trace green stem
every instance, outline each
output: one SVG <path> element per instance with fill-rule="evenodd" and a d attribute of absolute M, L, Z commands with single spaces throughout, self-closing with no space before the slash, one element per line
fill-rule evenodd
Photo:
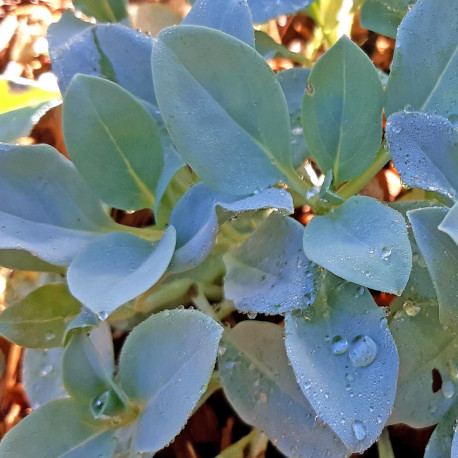
<path fill-rule="evenodd" d="M 234 312 L 237 310 L 233 302 L 234 301 L 226 300 L 226 299 L 217 304 L 216 308 L 216 312 L 219 319 L 221 321 L 228 317 L 229 316 Z"/>
<path fill-rule="evenodd" d="M 370 166 L 360 175 L 350 180 L 337 191 L 337 194 L 341 196 L 346 199 L 358 193 L 372 179 L 391 158 L 390 152 L 385 151 L 383 142 L 376 157 Z"/>
<path fill-rule="evenodd" d="M 299 177 L 299 176 L 293 169 L 289 170 L 281 169 L 281 172 L 285 175 L 288 186 L 289 185 L 298 193 L 307 200 L 307 193 L 312 189 L 312 185 L 309 185 L 306 181 Z"/>
<path fill-rule="evenodd" d="M 197 286 L 197 295 L 192 298 L 192 301 L 195 306 L 201 311 L 212 318 L 219 322 L 220 321 L 213 308 L 203 292 L 201 287 Z"/>
<path fill-rule="evenodd" d="M 389 433 L 387 429 L 385 428 L 382 432 L 381 436 L 377 442 L 377 446 L 379 458 L 395 458 L 395 457 L 391 444 Z"/>

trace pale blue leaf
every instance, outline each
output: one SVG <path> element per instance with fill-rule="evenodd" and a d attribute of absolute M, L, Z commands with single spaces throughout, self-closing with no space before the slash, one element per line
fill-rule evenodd
<path fill-rule="evenodd" d="M 458 72 L 458 29 L 456 25 L 458 21 L 458 10 L 456 6 L 456 0 L 419 0 L 406 15 L 400 25 L 396 39 L 396 46 L 386 92 L 386 102 L 385 111 L 388 116 L 407 107 L 414 110 L 423 111 L 444 116 L 450 118 L 458 114 L 458 80 L 456 76 Z"/>
<path fill-rule="evenodd" d="M 386 126 L 386 139 L 397 170 L 398 170 L 402 179 L 407 185 L 431 191 L 436 191 L 455 199 L 458 191 L 458 132 L 449 121 L 442 117 L 419 112 L 410 113 L 400 112 L 389 117 Z"/>
<path fill-rule="evenodd" d="M 367 287 L 382 291 L 400 295 L 407 283 L 412 265 L 412 255 L 405 220 L 399 212 L 386 206 L 372 198 L 363 196 L 356 196 L 349 199 L 340 207 L 332 210 L 328 215 L 314 217 L 306 228 L 304 234 L 304 250 L 307 257 L 312 261 L 322 266 L 342 278 Z"/>
<path fill-rule="evenodd" d="M 245 312 L 251 311 L 269 314 L 279 314 L 295 309 L 308 307 L 315 300 L 315 287 L 314 280 L 318 275 L 318 270 L 305 256 L 302 248 L 303 226 L 291 218 L 282 216 L 277 213 L 272 213 L 253 233 L 248 240 L 235 251 L 226 253 L 224 260 L 226 267 L 226 275 L 224 284 L 225 298 L 232 300 L 238 309 Z"/>
<path fill-rule="evenodd" d="M 174 226 L 177 232 L 177 239 L 176 250 L 169 270 L 178 272 L 191 269 L 201 263 L 211 251 L 220 225 L 234 215 L 245 212 L 269 208 L 276 208 L 283 213 L 293 213 L 292 199 L 289 193 L 284 190 L 270 188 L 248 197 L 237 197 L 219 193 L 210 189 L 201 182 L 191 188 L 182 198 L 175 207 L 171 215 L 169 224 Z"/>
<path fill-rule="evenodd" d="M 64 266 L 69 264 L 75 255 L 88 243 L 100 235 L 116 229 L 116 225 L 104 212 L 99 202 L 78 173 L 72 163 L 51 147 L 46 145 L 26 146 L 18 146 L 2 144 L 0 148 L 0 194 L 9 197 L 0 201 L 0 248 L 7 249 L 25 250 L 52 264 Z"/>
<path fill-rule="evenodd" d="M 126 233 L 114 232 L 99 238 L 89 245 L 75 257 L 68 270 L 67 276 L 70 292 L 87 307 L 104 318 L 120 306 L 144 292 L 159 280 L 169 265 L 175 246 L 175 229 L 171 226 L 165 232 L 160 242 L 151 242 L 131 234 Z"/>
<path fill-rule="evenodd" d="M 287 174 L 294 174 L 291 161 L 290 126 L 287 105 L 279 83 L 269 66 L 254 49 L 233 37 L 216 30 L 198 26 L 175 26 L 163 30 L 158 36 L 153 48 L 153 75 L 160 109 L 166 125 L 179 153 L 207 186 L 220 192 L 238 195 L 247 195 L 275 184 Z"/>
<path fill-rule="evenodd" d="M 253 16 L 253 21 L 256 23 L 264 23 L 281 15 L 288 15 L 296 13 L 313 3 L 313 0 L 248 0 Z"/>
<path fill-rule="evenodd" d="M 242 420 L 262 430 L 279 450 L 289 457 L 317 457 L 324 456 L 343 457 L 349 455 L 344 446 L 328 426 L 318 424 L 315 411 L 300 390 L 286 355 L 281 327 L 270 323 L 245 321 L 224 333 L 219 352 L 218 363 L 221 382 L 226 395 L 235 410 Z"/>
<path fill-rule="evenodd" d="M 449 235 L 455 242 L 458 246 L 458 201 L 449 211 L 439 226 L 439 229 Z"/>
<path fill-rule="evenodd" d="M 235 37 L 253 47 L 255 46 L 253 24 L 251 13 L 246 0 L 197 0 L 190 11 L 181 23 L 184 25 L 192 25 L 203 26 L 219 30 Z"/>
<path fill-rule="evenodd" d="M 453 439 L 451 450 L 451 457 L 453 458 L 457 458 L 458 456 L 458 434 L 456 426 L 456 422 L 453 429 L 454 430 L 454 434 Z"/>
<path fill-rule="evenodd" d="M 379 436 L 392 408 L 396 390 L 399 361 L 394 341 L 387 326 L 384 310 L 378 307 L 367 290 L 355 284 L 344 282 L 328 273 L 322 284 L 321 293 L 317 298 L 313 306 L 303 312 L 296 312 L 287 315 L 285 325 L 287 353 L 300 387 L 322 421 L 328 424 L 351 451 L 361 452 L 368 448 Z"/>
<path fill-rule="evenodd" d="M 180 432 L 205 389 L 213 370 L 219 341 L 223 331 L 222 327 L 209 317 L 200 312 L 187 310 L 173 310 L 153 315 L 134 329 L 127 339 L 121 353 L 119 369 L 119 378 L 123 389 L 130 398 L 139 402 L 141 406 L 141 412 L 135 428 L 134 445 L 137 452 L 155 452 L 163 448 Z"/>
<path fill-rule="evenodd" d="M 445 207 L 432 207 L 430 208 L 418 209 L 407 212 L 418 245 L 425 260 L 436 291 L 440 309 L 439 317 L 442 324 L 449 326 L 456 330 L 458 330 L 458 247 L 448 235 L 438 229 L 439 225 L 449 210 Z"/>

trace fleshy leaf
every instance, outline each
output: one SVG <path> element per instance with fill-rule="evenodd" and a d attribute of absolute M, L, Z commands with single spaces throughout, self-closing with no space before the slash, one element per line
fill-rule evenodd
<path fill-rule="evenodd" d="M 160 177 L 164 161 L 159 129 L 153 118 L 139 102 L 128 92 L 110 81 L 85 75 L 76 75 L 72 81 L 65 95 L 63 113 L 63 126 L 66 145 L 72 160 L 83 177 L 103 201 L 114 207 L 126 210 L 136 210 L 154 206 L 154 193 Z"/>
<path fill-rule="evenodd" d="M 333 210 L 327 215 L 314 217 L 306 228 L 304 234 L 304 250 L 307 257 L 312 261 L 322 266 L 342 278 L 367 287 L 382 291 L 400 295 L 407 283 L 412 265 L 412 255 L 405 221 L 400 213 L 371 198 L 363 196 L 356 196 L 349 199 L 340 207 Z"/>
<path fill-rule="evenodd" d="M 458 13 L 455 0 L 419 0 L 406 15 L 400 25 L 396 39 L 396 46 L 386 92 L 386 105 L 385 109 L 387 116 L 408 106 L 413 110 L 423 111 L 444 116 L 449 118 L 458 114 L 457 105 L 456 77 L 458 70 L 458 30 L 456 26 L 458 19 Z"/>
<path fill-rule="evenodd" d="M 444 194 L 455 199 L 458 191 L 458 132 L 449 121 L 442 117 L 419 112 L 411 113 L 402 112 L 389 116 L 386 127 L 386 136 L 390 152 L 402 179 L 407 185 Z"/>
<path fill-rule="evenodd" d="M 64 333 L 68 322 L 79 314 L 82 305 L 69 293 L 67 286 L 63 283 L 54 283 L 42 286 L 31 293 L 24 299 L 6 308 L 0 315 L 0 334 L 17 345 L 30 348 L 49 348 L 61 346 Z"/>
<path fill-rule="evenodd" d="M 156 283 L 167 269 L 173 254 L 175 246 L 175 229 L 171 226 L 165 232 L 161 240 L 157 242 L 151 242 L 131 234 L 125 233 L 111 233 L 99 238 L 89 245 L 75 257 L 68 270 L 67 276 L 70 291 L 88 308 L 99 315 L 103 319 L 121 305 L 138 296 Z"/>
<path fill-rule="evenodd" d="M 383 309 L 378 307 L 367 290 L 357 285 L 345 282 L 328 273 L 322 284 L 322 289 L 313 306 L 303 312 L 296 312 L 287 315 L 285 324 L 287 352 L 300 387 L 322 421 L 328 424 L 351 451 L 360 452 L 366 449 L 378 438 L 388 417 L 394 401 L 399 364 L 395 343 L 387 327 Z"/>
<path fill-rule="evenodd" d="M 162 116 L 179 153 L 207 186 L 220 192 L 238 195 L 247 195 L 275 184 L 286 174 L 295 174 L 291 164 L 290 127 L 287 105 L 279 83 L 269 66 L 254 49 L 235 38 L 216 30 L 198 26 L 176 26 L 162 30 L 152 48 L 153 76 Z M 199 50 L 205 48 L 206 52 L 202 54 Z"/>
<path fill-rule="evenodd" d="M 256 23 L 264 23 L 271 19 L 275 18 L 281 15 L 287 15 L 295 13 L 305 8 L 311 4 L 314 0 L 278 0 L 274 1 L 258 0 L 249 0 L 248 2 L 253 15 L 253 21 Z"/>
<path fill-rule="evenodd" d="M 90 241 L 108 231 L 117 230 L 117 226 L 104 212 L 99 202 L 78 173 L 72 163 L 51 147 L 46 145 L 26 146 L 2 145 L 0 147 L 0 194 L 9 197 L 0 201 L 0 248 L 5 249 L 25 250 L 52 264 L 63 266 L 68 265 L 76 254 Z"/>
<path fill-rule="evenodd" d="M 134 439 L 134 448 L 139 452 L 145 451 L 156 452 L 169 443 L 181 430 L 205 389 L 214 367 L 218 345 L 223 329 L 213 320 L 200 312 L 187 310 L 173 310 L 153 315 L 134 329 L 127 339 L 121 353 L 119 371 L 119 377 L 123 389 L 128 396 L 140 403 L 142 411 L 135 427 Z"/>
<path fill-rule="evenodd" d="M 114 432 L 110 430 L 110 422 L 104 421 L 97 421 L 93 419 L 86 405 L 81 405 L 71 399 L 59 399 L 45 405 L 25 418 L 5 436 L 0 444 L 0 456 L 29 457 L 35 456 L 40 457 L 59 457 L 63 456 L 74 457 L 92 457 L 107 458 L 111 457 L 116 444 L 114 440 Z M 24 438 L 33 438 L 33 440 L 24 440 Z"/>
<path fill-rule="evenodd" d="M 276 447 L 289 457 L 315 457 L 328 455 L 336 457 L 347 455 L 345 447 L 328 426 L 317 425 L 315 412 L 299 388 L 292 370 L 288 363 L 282 336 L 282 328 L 271 323 L 246 321 L 240 323 L 234 328 L 224 333 L 219 352 L 218 362 L 220 375 L 225 394 L 236 411 L 244 421 L 264 431 Z"/>
<path fill-rule="evenodd" d="M 272 213 L 238 249 L 225 255 L 224 260 L 227 271 L 224 284 L 225 298 L 232 300 L 237 308 L 245 312 L 253 311 L 270 314 L 278 314 L 295 309 L 308 307 L 315 300 L 315 291 L 314 278 L 317 277 L 318 269 L 311 264 L 304 254 L 302 248 L 303 226 L 289 217 L 283 217 L 277 213 Z"/>
<path fill-rule="evenodd" d="M 458 270 L 458 247 L 450 237 L 437 228 L 447 213 L 447 207 L 432 207 L 409 211 L 407 214 L 412 226 L 416 241 L 425 260 L 436 291 L 440 309 L 439 316 L 440 320 L 443 325 L 450 326 L 456 331 L 458 328 L 458 278 L 457 274 Z"/>
<path fill-rule="evenodd" d="M 384 100 L 384 93 L 380 79 L 373 64 L 360 48 L 347 37 L 345 35 L 321 57 L 311 71 L 303 99 L 303 110 L 302 119 L 305 138 L 310 152 L 323 172 L 332 170 L 336 186 L 362 173 L 373 161 L 380 146 L 382 131 L 382 111 Z"/>
<path fill-rule="evenodd" d="M 213 191 L 203 184 L 199 183 L 191 188 L 182 198 L 175 207 L 171 215 L 169 224 L 174 226 L 177 232 L 177 247 L 169 270 L 178 272 L 193 268 L 203 261 L 210 252 L 214 244 L 219 225 L 228 220 L 232 215 L 245 212 L 269 208 L 276 208 L 283 213 L 293 213 L 292 197 L 286 191 L 273 188 L 267 189 L 249 197 L 237 197 L 223 194 Z"/>
<path fill-rule="evenodd" d="M 206 0 L 197 0 L 190 11 L 181 23 L 184 25 L 192 25 L 203 26 L 219 30 L 235 37 L 254 48 L 255 44 L 252 16 L 246 0 L 213 0 L 209 2 Z"/>
<path fill-rule="evenodd" d="M 105 0 L 101 1 L 85 0 L 73 0 L 73 4 L 76 9 L 84 13 L 85 15 L 95 17 L 98 21 L 107 22 L 114 22 L 112 23 L 120 22 L 128 17 L 126 5 L 126 0 Z"/>
<path fill-rule="evenodd" d="M 458 246 L 458 203 L 454 203 L 456 204 L 450 209 L 445 217 L 439 226 L 439 230 L 449 235 L 455 242 Z"/>

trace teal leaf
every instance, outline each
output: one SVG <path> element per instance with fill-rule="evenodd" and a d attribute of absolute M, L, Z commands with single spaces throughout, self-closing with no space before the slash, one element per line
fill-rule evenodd
<path fill-rule="evenodd" d="M 425 260 L 436 291 L 440 309 L 439 317 L 442 324 L 457 330 L 458 326 L 458 247 L 450 237 L 437 228 L 447 213 L 448 208 L 442 207 L 432 207 L 409 211 L 407 214 L 412 226 L 416 241 Z"/>
<path fill-rule="evenodd" d="M 134 446 L 137 452 L 149 451 L 156 452 L 169 443 L 180 431 L 205 390 L 214 366 L 218 345 L 222 332 L 222 327 L 209 317 L 200 312 L 187 310 L 173 310 L 153 315 L 134 329 L 127 339 L 121 353 L 119 368 L 119 378 L 123 389 L 130 398 L 139 402 L 141 413 L 135 427 Z"/>
<path fill-rule="evenodd" d="M 396 167 L 402 179 L 407 185 L 431 191 L 436 191 L 455 199 L 458 189 L 458 162 L 457 158 L 458 142 L 458 132 L 449 121 L 442 117 L 419 112 L 411 113 L 402 112 L 389 116 L 386 127 L 386 135 L 388 146 Z"/>
<path fill-rule="evenodd" d="M 90 27 L 84 27 L 76 21 L 71 21 L 71 27 L 69 27 L 68 16 L 63 15 L 62 20 L 55 24 L 51 24 L 48 31 L 49 49 L 53 70 L 57 77 L 62 94 L 64 94 L 73 77 L 78 73 L 105 78 L 118 84 L 131 93 L 148 106 L 157 106 L 151 73 L 148 71 L 152 46 L 152 38 L 124 26 L 116 24 L 103 24 Z"/>
<path fill-rule="evenodd" d="M 51 147 L 46 145 L 26 146 L 5 145 L 0 145 L 0 194 L 9 197 L 0 201 L 0 249 L 8 249 L 25 250 L 52 264 L 63 266 L 68 265 L 76 254 L 89 242 L 101 234 L 116 229 L 115 225 L 104 212 L 99 202 L 78 173 L 72 163 Z"/>
<path fill-rule="evenodd" d="M 269 314 L 279 314 L 295 309 L 308 307 L 315 300 L 315 289 L 314 280 L 317 276 L 318 270 L 305 256 L 302 248 L 303 226 L 289 217 L 283 217 L 277 213 L 272 213 L 253 233 L 247 241 L 234 251 L 226 253 L 224 260 L 226 267 L 226 275 L 224 284 L 225 298 L 232 300 L 238 309 L 245 312 L 251 311 Z"/>
<path fill-rule="evenodd" d="M 339 205 L 343 203 L 345 199 L 339 195 L 332 191 L 333 186 L 333 173 L 331 169 L 326 174 L 323 182 L 319 192 L 320 199 L 325 202 L 328 202 L 335 205 Z"/>
<path fill-rule="evenodd" d="M 65 389 L 63 384 L 62 369 L 63 348 L 58 347 L 47 350 L 35 349 L 25 349 L 22 367 L 22 379 L 27 397 L 33 410 L 53 400 L 68 397 L 68 394 Z"/>
<path fill-rule="evenodd" d="M 144 292 L 158 281 L 167 269 L 173 254 L 175 246 L 175 229 L 171 226 L 165 232 L 161 240 L 157 242 L 151 242 L 131 234 L 115 232 L 99 238 L 90 244 L 75 257 L 68 270 L 67 275 L 69 288 L 73 295 L 92 311 L 98 314 L 103 319 L 120 306 Z"/>
<path fill-rule="evenodd" d="M 310 74 L 310 69 L 296 67 L 288 70 L 282 71 L 277 74 L 278 79 L 286 98 L 290 117 L 291 129 L 292 162 L 294 168 L 298 168 L 306 160 L 310 154 L 307 147 L 303 133 L 302 120 L 302 99 L 305 91 L 307 80 Z"/>
<path fill-rule="evenodd" d="M 73 10 L 67 9 L 62 12 L 61 18 L 56 22 L 49 25 L 47 38 L 49 50 L 53 57 L 59 58 L 62 57 L 57 55 L 61 52 L 56 53 L 55 49 L 67 42 L 71 41 L 77 34 L 93 27 L 93 24 L 76 17 Z M 53 68 L 57 63 L 57 61 L 53 63 Z M 56 72 L 55 68 L 53 72 Z M 68 81 L 69 84 L 71 78 Z"/>
<path fill-rule="evenodd" d="M 164 160 L 159 128 L 153 118 L 139 102 L 128 92 L 110 81 L 85 75 L 76 75 L 72 81 L 64 98 L 63 117 L 63 127 L 66 145 L 72 160 L 83 177 L 100 198 L 111 206 L 127 210 L 147 208 L 154 206 L 154 193 L 160 177 Z"/>
<path fill-rule="evenodd" d="M 98 326 L 101 322 L 97 315 L 88 308 L 83 306 L 81 309 L 81 311 L 77 317 L 69 323 L 66 329 L 64 337 L 64 345 L 67 343 L 68 339 L 72 332 L 72 331 L 82 329 L 88 331 Z"/>
<path fill-rule="evenodd" d="M 344 35 L 340 40 L 327 51 L 317 62 L 308 78 L 307 89 L 303 98 L 303 110 L 302 119 L 305 138 L 310 152 L 323 172 L 332 170 L 336 186 L 364 172 L 373 161 L 380 146 L 382 131 L 382 110 L 384 102 L 384 93 L 380 79 L 373 64 L 360 48 Z"/>
<path fill-rule="evenodd" d="M 25 418 L 5 436 L 0 444 L 0 456 L 13 456 L 17 458 L 27 458 L 32 456 L 53 458 L 64 457 L 68 458 L 91 457 L 107 458 L 111 457 L 115 447 L 114 432 L 110 430 L 110 423 L 106 421 L 97 421 L 92 418 L 87 406 L 79 404 L 71 399 L 59 399 L 45 405 Z"/>
<path fill-rule="evenodd" d="M 206 185 L 215 190 L 229 194 L 247 195 L 275 184 L 286 174 L 294 174 L 291 161 L 290 126 L 287 105 L 279 84 L 273 72 L 261 56 L 252 48 L 239 40 L 219 31 L 199 26 L 176 26 L 162 30 L 153 47 L 153 77 L 160 109 L 166 125 L 179 153 Z M 200 49 L 206 49 L 205 54 L 200 53 Z"/>
<path fill-rule="evenodd" d="M 458 444 L 457 439 L 456 426 L 458 415 L 458 403 L 455 403 L 443 417 L 435 429 L 426 447 L 424 458 L 455 458 L 458 456 L 456 447 Z"/>
<path fill-rule="evenodd" d="M 314 0 L 278 0 L 274 1 L 258 0 L 249 0 L 248 2 L 253 15 L 253 21 L 256 23 L 264 23 L 281 15 L 286 15 L 293 14 L 305 8 L 311 4 Z"/>
<path fill-rule="evenodd" d="M 254 48 L 255 44 L 252 16 L 246 0 L 214 0 L 209 2 L 206 0 L 197 0 L 190 11 L 181 23 L 184 25 L 192 25 L 203 26 L 219 30 L 235 37 Z"/>
<path fill-rule="evenodd" d="M 61 346 L 64 333 L 68 322 L 79 314 L 82 305 L 69 293 L 67 286 L 63 283 L 50 283 L 35 290 L 22 300 L 6 308 L 0 315 L 0 334 L 17 345 L 30 348 L 49 348 Z"/>
<path fill-rule="evenodd" d="M 367 290 L 357 285 L 345 282 L 328 273 L 322 284 L 322 289 L 313 306 L 301 313 L 297 312 L 287 315 L 285 324 L 287 353 L 300 387 L 322 421 L 328 424 L 350 451 L 361 452 L 369 447 L 379 436 L 388 417 L 394 401 L 399 364 L 395 343 L 387 327 L 383 309 L 378 307 Z"/>
<path fill-rule="evenodd" d="M 458 13 L 455 0 L 419 0 L 404 18 L 399 27 L 396 42 L 396 46 L 386 92 L 386 104 L 385 111 L 388 116 L 407 107 L 411 110 L 424 111 L 450 118 L 457 115 L 457 94 L 456 77 L 458 70 L 458 30 L 456 26 L 458 19 Z"/>
<path fill-rule="evenodd" d="M 100 1 L 86 0 L 73 0 L 73 4 L 76 10 L 83 12 L 86 16 L 93 17 L 99 21 L 106 22 L 114 22 L 112 23 L 120 22 L 128 18 L 126 0 L 104 0 Z"/>
<path fill-rule="evenodd" d="M 276 208 L 283 213 L 293 213 L 292 199 L 289 193 L 284 190 L 270 188 L 248 197 L 239 197 L 222 194 L 210 189 L 201 182 L 191 188 L 182 198 L 175 207 L 171 215 L 169 223 L 174 226 L 177 232 L 177 239 L 176 250 L 169 270 L 178 272 L 190 269 L 201 263 L 210 252 L 214 244 L 219 225 L 228 220 L 231 216 L 246 212 L 269 208 Z"/>
<path fill-rule="evenodd" d="M 458 246 L 458 203 L 454 203 L 456 204 L 450 209 L 445 217 L 439 226 L 439 230 L 449 235 L 455 242 Z"/>
<path fill-rule="evenodd" d="M 240 323 L 235 328 L 225 331 L 220 347 L 218 359 L 219 373 L 224 391 L 229 401 L 242 420 L 262 430 L 279 450 L 289 457 L 317 457 L 327 455 L 337 457 L 348 456 L 345 447 L 328 426 L 317 423 L 315 411 L 301 392 L 287 358 L 282 335 L 282 328 L 270 323 L 245 321 Z"/>
<path fill-rule="evenodd" d="M 415 428 L 423 428 L 434 424 L 438 422 L 453 402 L 455 398 L 452 391 L 458 391 L 458 362 L 456 358 L 456 350 L 458 343 L 458 338 L 450 329 L 444 330 L 443 326 L 439 321 L 439 310 L 434 300 L 422 303 L 411 300 L 406 293 L 402 299 L 403 307 L 396 312 L 390 324 L 390 329 L 398 349 L 400 364 L 396 396 L 392 415 L 389 420 L 390 424 L 403 423 Z M 442 380 L 442 386 L 435 386 L 435 379 L 437 372 Z"/>
<path fill-rule="evenodd" d="M 377 290 L 400 295 L 407 283 L 412 265 L 412 255 L 405 221 L 400 213 L 371 198 L 363 196 L 355 196 L 346 201 L 342 206 L 333 210 L 327 215 L 314 217 L 306 228 L 304 234 L 304 250 L 307 257 L 312 261 L 318 264 L 344 279 Z"/>

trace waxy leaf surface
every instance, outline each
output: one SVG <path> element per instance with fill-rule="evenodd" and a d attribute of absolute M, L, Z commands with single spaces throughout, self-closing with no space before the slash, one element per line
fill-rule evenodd
<path fill-rule="evenodd" d="M 458 416 L 458 403 L 455 403 L 442 418 L 435 429 L 426 447 L 424 458 L 437 458 L 448 457 L 455 458 L 457 456 L 458 449 L 456 448 L 458 444 L 456 430 L 456 424 Z"/>
<path fill-rule="evenodd" d="M 458 246 L 458 203 L 454 203 L 456 204 L 450 209 L 445 217 L 439 226 L 439 230 L 449 235 L 455 242 Z"/>

